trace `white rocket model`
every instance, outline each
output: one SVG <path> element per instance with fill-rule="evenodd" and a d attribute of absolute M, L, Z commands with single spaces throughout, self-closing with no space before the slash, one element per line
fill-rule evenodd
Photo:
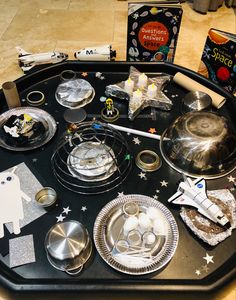
<path fill-rule="evenodd" d="M 53 52 L 39 53 L 32 54 L 27 52 L 21 48 L 20 47 L 16 47 L 16 49 L 19 55 L 18 57 L 19 63 L 20 66 L 23 71 L 28 71 L 32 68 L 37 65 L 46 64 L 52 64 L 61 62 L 67 59 L 68 55 L 67 54 L 56 51 Z"/>
<path fill-rule="evenodd" d="M 168 202 L 177 204 L 182 205 L 187 205 L 195 207 L 200 213 L 212 221 L 228 228 L 230 227 L 230 222 L 226 216 L 221 210 L 218 205 L 217 205 L 207 198 L 206 191 L 206 186 L 204 178 L 200 178 L 193 180 L 185 176 L 185 180 L 180 183 L 177 191 L 172 197 L 168 199 Z"/>
<path fill-rule="evenodd" d="M 112 49 L 111 45 L 104 45 L 102 46 L 92 47 L 84 48 L 74 53 L 74 57 L 79 60 L 86 61 L 109 61 L 113 60 L 116 56 L 116 51 Z"/>

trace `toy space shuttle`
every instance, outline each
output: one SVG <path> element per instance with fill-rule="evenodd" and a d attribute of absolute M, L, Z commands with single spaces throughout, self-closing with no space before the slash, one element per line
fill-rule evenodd
<path fill-rule="evenodd" d="M 28 71 L 32 68 L 37 65 L 46 64 L 53 64 L 61 62 L 67 59 L 68 55 L 64 53 L 56 51 L 53 52 L 39 53 L 32 54 L 27 52 L 21 48 L 20 47 L 16 47 L 16 49 L 18 53 L 18 57 L 19 65 L 24 72 Z"/>
<path fill-rule="evenodd" d="M 227 228 L 230 228 L 230 223 L 227 217 L 221 210 L 218 205 L 217 205 L 207 198 L 206 191 L 206 186 L 204 178 L 200 178 L 193 180 L 185 176 L 184 181 L 182 181 L 179 185 L 177 192 L 170 198 L 169 197 L 168 202 L 177 204 L 182 205 L 188 205 L 197 208 L 198 212 L 214 222 L 219 224 Z"/>
<path fill-rule="evenodd" d="M 109 61 L 114 60 L 114 59 L 116 56 L 116 51 L 112 49 L 111 45 L 102 45 L 104 46 L 92 47 L 84 48 L 74 53 L 74 57 L 79 60 L 86 61 Z"/>

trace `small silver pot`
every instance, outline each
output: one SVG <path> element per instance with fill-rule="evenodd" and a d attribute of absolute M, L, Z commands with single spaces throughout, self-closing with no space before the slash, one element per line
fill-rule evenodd
<path fill-rule="evenodd" d="M 92 244 L 87 229 L 80 223 L 76 221 L 68 221 L 64 222 L 58 223 L 51 227 L 46 236 L 45 241 L 45 248 L 47 255 L 48 260 L 52 266 L 59 270 L 64 271 L 70 275 L 76 275 L 82 271 L 84 265 L 87 261 L 91 255 L 92 251 Z"/>

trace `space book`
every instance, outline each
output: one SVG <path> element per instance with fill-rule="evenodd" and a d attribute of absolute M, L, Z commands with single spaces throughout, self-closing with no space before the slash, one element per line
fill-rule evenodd
<path fill-rule="evenodd" d="M 216 84 L 222 87 L 230 93 L 236 92 L 236 34 L 231 33 L 222 31 L 217 29 L 211 28 L 208 32 L 202 55 L 201 60 L 199 67 L 198 72 L 199 73 L 209 79 Z"/>
<path fill-rule="evenodd" d="M 145 61 L 147 62 L 152 61 L 156 62 L 165 61 L 172 63 L 174 59 L 182 16 L 183 11 L 179 1 L 155 1 L 153 2 L 142 2 L 137 3 L 133 2 L 128 2 L 127 42 L 127 53 L 126 57 L 127 61 Z"/>

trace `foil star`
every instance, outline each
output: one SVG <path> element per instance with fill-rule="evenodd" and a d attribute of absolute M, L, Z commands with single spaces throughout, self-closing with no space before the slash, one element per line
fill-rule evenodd
<path fill-rule="evenodd" d="M 142 87 L 141 89 L 143 96 L 141 101 L 133 97 L 133 92 L 128 93 L 125 89 L 125 80 L 115 84 L 109 85 L 106 87 L 105 94 L 109 97 L 115 97 L 129 102 L 128 112 L 128 116 L 130 120 L 134 120 L 134 119 L 144 108 L 149 107 L 153 107 L 158 108 L 162 110 L 170 110 L 173 104 L 171 100 L 164 94 L 162 90 L 169 81 L 172 76 L 162 73 L 158 73 L 156 77 L 148 78 L 146 87 Z M 142 73 L 132 66 L 130 68 L 129 77 L 134 83 L 134 91 L 141 88 L 138 85 L 138 78 Z M 151 98 L 147 95 L 147 87 L 153 83 L 157 88 L 157 93 L 155 97 Z"/>

